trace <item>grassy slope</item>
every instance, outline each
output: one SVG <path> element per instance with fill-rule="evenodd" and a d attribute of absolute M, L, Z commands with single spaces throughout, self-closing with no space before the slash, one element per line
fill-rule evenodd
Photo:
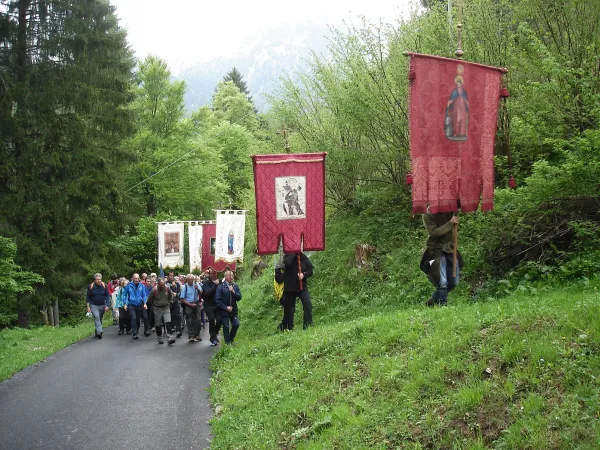
<path fill-rule="evenodd" d="M 17 328 L 0 331 L 0 381 L 7 379 L 19 371 L 70 345 L 94 334 L 93 320 L 73 327 L 69 326 L 55 328 L 49 327 L 43 327 L 31 329 L 25 329 Z M 111 314 L 106 314 L 104 320 L 104 325 L 107 326 L 112 323 Z"/>
<path fill-rule="evenodd" d="M 298 330 L 281 335 L 275 329 L 282 316 L 278 303 L 274 302 L 271 269 L 256 281 L 241 280 L 244 298 L 240 305 L 241 325 L 236 347 L 223 349 L 215 358 L 212 398 L 220 413 L 213 421 L 214 448 L 536 448 L 600 448 L 600 382 L 600 313 L 598 283 L 557 289 L 537 284 L 535 295 L 522 292 L 500 301 L 470 303 L 470 286 L 480 269 L 481 247 L 476 240 L 477 217 L 462 227 L 461 249 L 466 260 L 463 283 L 451 295 L 449 308 L 429 310 L 422 305 L 433 289 L 418 268 L 425 236 L 419 218 L 410 219 L 403 208 L 394 207 L 385 198 L 359 213 L 337 216 L 328 222 L 327 251 L 312 256 L 316 271 L 310 285 L 316 326 L 306 332 Z M 355 244 L 366 243 L 377 246 L 376 271 L 360 274 L 353 265 Z M 301 324 L 301 307 L 297 308 L 296 325 Z M 487 379 L 482 372 L 489 367 L 493 374 Z"/>
<path fill-rule="evenodd" d="M 212 395 L 221 412 L 213 422 L 214 441 L 212 448 L 362 448 L 598 448 L 600 441 L 600 300 L 597 285 L 553 290 L 534 298 L 519 294 L 501 301 L 475 304 L 464 303 L 441 309 L 413 308 L 315 327 L 308 332 L 298 331 L 261 338 L 255 334 L 253 323 L 245 323 L 246 333 L 235 348 L 218 353 Z M 486 367 L 491 369 L 491 378 L 482 375 Z"/>

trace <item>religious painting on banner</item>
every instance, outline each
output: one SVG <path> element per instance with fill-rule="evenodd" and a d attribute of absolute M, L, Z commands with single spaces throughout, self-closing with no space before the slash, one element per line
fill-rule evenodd
<path fill-rule="evenodd" d="M 481 202 L 482 211 L 493 210 L 494 180 L 494 149 L 502 76 L 506 69 L 435 56 L 410 53 L 410 69 L 409 78 L 411 82 L 409 103 L 410 147 L 411 145 L 413 214 L 426 213 L 428 204 L 431 213 L 460 211 L 472 212 L 477 210 Z"/>
<path fill-rule="evenodd" d="M 308 154 L 277 154 L 253 156 L 256 203 L 257 237 L 257 247 L 260 255 L 277 253 L 280 241 L 282 237 L 284 252 L 295 253 L 302 251 L 319 251 L 325 249 L 325 161 L 326 153 L 310 153 Z"/>
<path fill-rule="evenodd" d="M 202 235 L 203 229 L 202 225 L 198 222 L 191 222 L 188 227 L 189 249 L 189 259 L 190 271 L 194 271 L 195 269 L 202 270 L 202 249 L 203 237 Z"/>
<path fill-rule="evenodd" d="M 236 261 L 243 261 L 245 225 L 245 211 L 233 211 L 227 210 L 225 211 L 216 211 L 216 240 L 214 248 L 214 252 L 215 262 L 224 261 L 228 263 Z"/>
<path fill-rule="evenodd" d="M 207 221 L 202 223 L 203 232 L 202 230 L 203 237 L 202 246 L 202 271 L 211 268 L 218 272 L 222 272 L 227 269 L 236 270 L 236 262 L 229 263 L 225 261 L 215 261 L 216 249 L 216 231 L 217 227 L 215 221 Z"/>
<path fill-rule="evenodd" d="M 183 250 L 184 246 L 184 223 L 180 222 L 176 222 L 172 223 L 158 223 L 158 248 L 159 263 L 163 268 L 183 266 L 184 262 L 184 254 Z"/>

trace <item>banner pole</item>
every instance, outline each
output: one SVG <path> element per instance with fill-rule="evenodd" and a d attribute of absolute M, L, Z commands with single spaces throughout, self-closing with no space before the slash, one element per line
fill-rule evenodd
<path fill-rule="evenodd" d="M 454 223 L 456 224 L 453 224 L 453 278 L 456 278 L 457 270 L 457 257 L 458 235 L 458 224 Z"/>

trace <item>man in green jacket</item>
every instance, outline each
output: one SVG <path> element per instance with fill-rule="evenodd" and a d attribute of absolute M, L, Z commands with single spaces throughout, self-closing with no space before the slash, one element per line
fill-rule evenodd
<path fill-rule="evenodd" d="M 459 268 L 463 267 L 462 256 L 457 252 L 458 267 L 456 269 L 456 276 L 453 276 L 453 226 L 458 224 L 459 218 L 452 213 L 444 213 L 432 214 L 428 213 L 423 215 L 423 221 L 429 235 L 427 242 L 427 248 L 422 258 L 420 266 L 421 270 L 427 274 L 430 281 L 437 289 L 427 301 L 426 305 L 431 307 L 435 305 L 446 305 L 448 295 L 457 285 L 459 281 Z"/>
<path fill-rule="evenodd" d="M 166 280 L 162 277 L 158 279 L 158 283 L 153 287 L 149 295 L 148 300 L 153 302 L 153 310 L 156 327 L 156 332 L 159 344 L 163 344 L 164 342 L 162 334 L 162 320 L 164 320 L 167 331 L 167 340 L 169 345 L 175 344 L 175 339 L 173 336 L 173 326 L 171 320 L 171 304 L 173 301 L 173 292 L 166 285 Z"/>

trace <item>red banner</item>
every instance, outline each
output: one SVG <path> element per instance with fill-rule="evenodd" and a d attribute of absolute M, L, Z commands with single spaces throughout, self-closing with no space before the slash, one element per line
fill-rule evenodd
<path fill-rule="evenodd" d="M 216 232 L 216 223 L 205 224 L 202 224 L 203 228 L 202 233 L 203 237 L 202 240 L 202 269 L 203 271 L 209 268 L 213 268 L 217 272 L 222 272 L 227 269 L 236 270 L 236 263 L 227 263 L 224 261 L 219 261 L 215 263 L 215 254 Z"/>
<path fill-rule="evenodd" d="M 507 70 L 458 60 L 412 53 L 411 57 L 409 77 L 411 81 L 409 106 L 410 116 L 410 139 L 413 181 L 412 191 L 413 203 L 413 214 L 426 213 L 428 203 L 431 213 L 459 211 L 472 212 L 477 210 L 482 199 L 482 211 L 493 209 L 494 182 L 494 146 L 497 124 L 497 115 L 501 89 L 501 76 Z"/>
<path fill-rule="evenodd" d="M 303 251 L 317 251 L 325 249 L 325 153 L 311 153 L 309 154 L 293 154 L 261 155 L 253 156 L 256 204 L 257 238 L 258 251 L 260 255 L 277 253 L 280 237 L 283 238 L 284 252 L 300 252 L 303 238 Z"/>

